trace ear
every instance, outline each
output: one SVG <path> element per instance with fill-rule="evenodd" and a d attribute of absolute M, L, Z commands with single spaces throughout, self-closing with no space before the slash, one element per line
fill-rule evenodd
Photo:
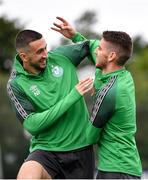
<path fill-rule="evenodd" d="M 114 61 L 117 57 L 117 56 L 116 52 L 113 52 L 113 51 L 109 53 L 108 60 L 109 62 Z"/>
<path fill-rule="evenodd" d="M 26 53 L 22 52 L 20 52 L 19 55 L 23 62 L 27 62 L 28 61 L 28 57 Z"/>

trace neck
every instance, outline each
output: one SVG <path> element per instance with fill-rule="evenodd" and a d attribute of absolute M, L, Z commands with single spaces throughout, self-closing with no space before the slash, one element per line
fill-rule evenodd
<path fill-rule="evenodd" d="M 29 66 L 28 67 L 25 63 L 23 66 L 26 71 L 30 74 L 38 75 L 41 71 L 42 70 L 39 70 L 36 68 Z"/>
<path fill-rule="evenodd" d="M 111 65 L 109 66 L 108 66 L 102 69 L 102 73 L 105 74 L 110 73 L 123 68 L 123 66 Z"/>

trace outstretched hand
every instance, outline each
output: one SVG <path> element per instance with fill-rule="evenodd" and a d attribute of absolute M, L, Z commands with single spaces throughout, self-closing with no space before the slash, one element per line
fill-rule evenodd
<path fill-rule="evenodd" d="M 56 17 L 57 19 L 61 21 L 61 23 L 60 24 L 54 23 L 56 22 L 53 23 L 54 27 L 51 27 L 51 29 L 60 33 L 67 38 L 71 39 L 69 38 L 71 38 L 75 35 L 76 31 L 74 29 L 64 18 L 60 17 Z"/>
<path fill-rule="evenodd" d="M 87 78 L 81 81 L 75 86 L 78 92 L 82 95 L 86 94 L 87 92 L 91 92 L 93 88 L 93 79 L 91 78 Z"/>

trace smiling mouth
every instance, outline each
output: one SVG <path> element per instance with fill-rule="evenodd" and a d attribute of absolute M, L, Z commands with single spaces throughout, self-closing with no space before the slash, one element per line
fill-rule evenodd
<path fill-rule="evenodd" d="M 39 62 L 42 64 L 46 64 L 46 59 L 43 59 Z"/>

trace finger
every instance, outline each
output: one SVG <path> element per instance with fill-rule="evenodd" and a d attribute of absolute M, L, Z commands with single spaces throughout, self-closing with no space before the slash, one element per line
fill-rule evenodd
<path fill-rule="evenodd" d="M 93 79 L 89 77 L 83 80 L 79 81 L 78 85 L 82 87 L 83 89 L 84 87 L 87 83 L 92 83 L 93 81 Z"/>
<path fill-rule="evenodd" d="M 64 23 L 68 24 L 68 23 L 64 18 L 57 16 L 56 18 Z"/>
<path fill-rule="evenodd" d="M 85 89 L 93 88 L 91 87 L 93 86 L 92 82 L 90 83 L 88 83 L 84 85 Z"/>
<path fill-rule="evenodd" d="M 61 24 L 53 23 L 53 25 L 57 27 L 57 28 L 61 28 Z"/>
<path fill-rule="evenodd" d="M 62 25 L 59 27 L 63 30 L 69 30 L 70 29 L 69 26 Z"/>
<path fill-rule="evenodd" d="M 50 28 L 55 31 L 60 32 L 60 29 L 59 29 L 52 27 Z"/>
<path fill-rule="evenodd" d="M 93 87 L 93 85 L 92 85 L 88 87 L 83 90 L 84 93 L 91 91 Z"/>
<path fill-rule="evenodd" d="M 85 84 L 80 84 L 76 87 L 83 92 L 84 91 L 92 88 L 93 84 L 92 83 L 89 83 Z"/>
<path fill-rule="evenodd" d="M 83 80 L 80 81 L 83 83 L 85 83 L 87 81 L 92 81 L 93 79 L 89 77 Z"/>
<path fill-rule="evenodd" d="M 94 83 L 93 82 L 92 80 L 89 80 L 84 82 L 80 85 L 86 88 Z"/>
<path fill-rule="evenodd" d="M 53 25 L 57 27 L 58 28 L 60 29 L 58 30 L 69 30 L 69 26 L 64 26 L 66 25 L 62 24 L 53 23 Z"/>
<path fill-rule="evenodd" d="M 87 89 L 87 92 L 91 90 L 92 90 L 93 86 L 94 85 L 89 85 L 91 86 L 87 87 L 86 91 Z"/>

